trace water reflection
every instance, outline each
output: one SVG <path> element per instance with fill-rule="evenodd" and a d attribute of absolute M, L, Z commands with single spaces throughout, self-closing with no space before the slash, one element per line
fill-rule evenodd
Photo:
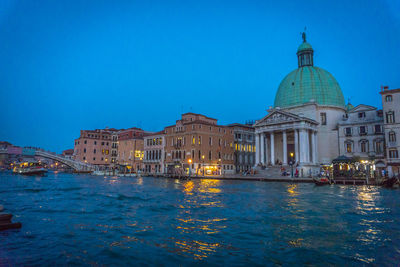
<path fill-rule="evenodd" d="M 198 181 L 187 181 L 182 184 L 182 190 L 184 194 L 183 200 L 179 206 L 179 213 L 177 217 L 177 223 L 176 228 L 184 238 L 175 240 L 176 249 L 177 253 L 181 253 L 189 255 L 195 259 L 200 260 L 206 258 L 216 252 L 217 248 L 221 246 L 221 244 L 216 242 L 207 242 L 208 236 L 216 235 L 221 232 L 221 230 L 227 227 L 225 223 L 228 219 L 217 217 L 210 217 L 210 213 L 203 207 L 212 208 L 222 208 L 223 206 L 221 202 L 218 198 L 222 190 L 219 188 L 220 184 L 220 180 L 205 179 Z"/>

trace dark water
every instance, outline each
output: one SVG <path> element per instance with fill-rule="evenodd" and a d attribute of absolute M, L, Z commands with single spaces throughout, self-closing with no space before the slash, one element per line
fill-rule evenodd
<path fill-rule="evenodd" d="M 321 265 L 400 265 L 400 190 L 391 190 L 374 187 L 331 186 L 317 187 L 311 184 L 301 184 L 204 180 L 183 181 L 155 178 L 111 178 L 66 174 L 50 174 L 46 177 L 25 177 L 1 173 L 0 178 L 0 203 L 15 215 L 14 221 L 22 221 L 23 229 L 0 232 L 0 265 L 202 265 Z"/>

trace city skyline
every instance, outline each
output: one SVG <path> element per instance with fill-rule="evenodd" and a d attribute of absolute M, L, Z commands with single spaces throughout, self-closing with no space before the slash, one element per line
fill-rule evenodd
<path fill-rule="evenodd" d="M 38 146 L 58 152 L 73 147 L 73 140 L 79 136 L 80 129 L 91 129 L 108 127 L 121 128 L 139 127 L 149 131 L 159 131 L 172 124 L 185 112 L 201 113 L 218 119 L 221 124 L 261 119 L 273 102 L 280 82 L 285 75 L 297 67 L 296 50 L 301 41 L 300 33 L 307 27 L 307 39 L 315 50 L 315 65 L 328 70 L 337 78 L 347 102 L 350 97 L 352 105 L 367 104 L 382 108 L 378 94 L 381 85 L 387 85 L 391 88 L 399 88 L 400 53 L 396 50 L 400 43 L 400 21 L 395 11 L 399 6 L 389 1 L 373 2 L 374 8 L 359 5 L 355 3 L 330 3 L 301 5 L 295 2 L 276 4 L 235 2 L 229 5 L 205 3 L 201 5 L 187 3 L 161 4 L 122 3 L 118 6 L 102 2 L 70 3 L 15 3 L 8 1 L 2 3 L 4 12 L 0 17 L 0 57 L 4 63 L 0 66 L 0 94 L 2 107 L 0 139 L 22 146 Z M 284 15 L 291 17 L 290 21 L 283 19 Z"/>

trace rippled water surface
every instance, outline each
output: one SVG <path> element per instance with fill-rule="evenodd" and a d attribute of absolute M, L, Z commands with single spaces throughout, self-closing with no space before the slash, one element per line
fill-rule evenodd
<path fill-rule="evenodd" d="M 398 265 L 400 261 L 400 190 L 391 190 L 374 187 L 330 186 L 317 187 L 312 184 L 299 184 L 235 181 L 201 180 L 183 181 L 159 178 L 117 178 L 67 174 L 50 174 L 46 177 L 24 177 L 0 172 L 0 204 L 4 205 L 7 212 L 14 214 L 14 221 L 22 221 L 23 229 L 0 232 L 0 265 L 161 265 L 283 265 L 363 265 L 371 263 L 375 265 Z"/>

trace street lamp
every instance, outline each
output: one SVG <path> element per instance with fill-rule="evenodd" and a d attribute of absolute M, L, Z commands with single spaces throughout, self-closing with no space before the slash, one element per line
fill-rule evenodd
<path fill-rule="evenodd" d="M 205 178 L 205 175 L 204 170 L 205 172 L 204 165 L 204 160 L 205 156 L 203 154 L 202 156 L 202 163 L 203 171 L 203 175 Z"/>
<path fill-rule="evenodd" d="M 292 152 L 290 153 L 291 161 L 290 159 L 291 172 L 291 176 L 293 179 L 293 159 L 294 153 Z"/>
<path fill-rule="evenodd" d="M 192 159 L 190 159 L 188 160 L 189 166 L 189 179 L 191 175 L 191 167 Z"/>

